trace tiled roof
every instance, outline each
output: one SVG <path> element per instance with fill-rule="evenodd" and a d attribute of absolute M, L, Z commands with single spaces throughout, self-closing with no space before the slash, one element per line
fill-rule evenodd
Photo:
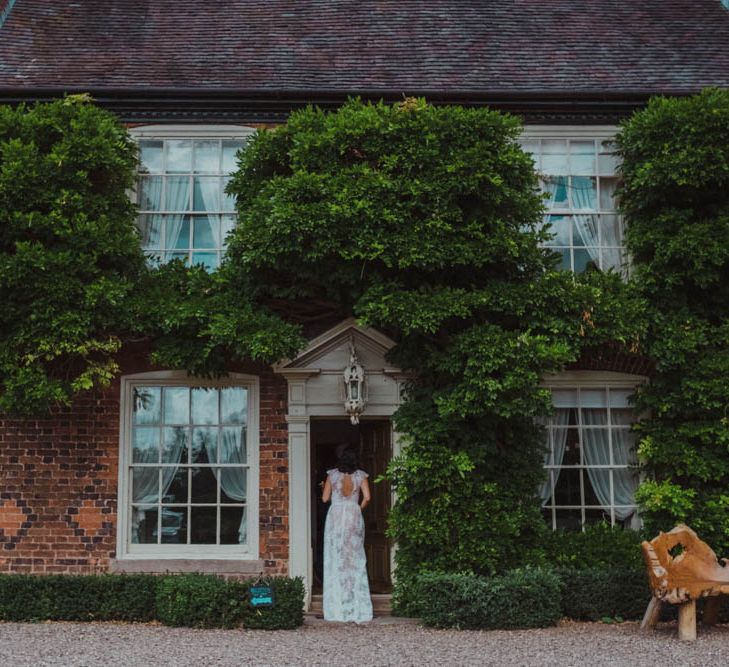
<path fill-rule="evenodd" d="M 694 91 L 708 85 L 729 86 L 729 13 L 719 0 L 200 0 L 17 0 L 0 32 L 0 88 L 125 89 L 129 90 L 196 89 L 300 93 L 390 91 L 477 95 L 482 94 L 564 93 L 580 95 Z"/>

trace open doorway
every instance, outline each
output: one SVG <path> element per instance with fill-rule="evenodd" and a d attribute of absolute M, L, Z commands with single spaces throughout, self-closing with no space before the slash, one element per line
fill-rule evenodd
<path fill-rule="evenodd" d="M 310 426 L 311 447 L 312 531 L 313 565 L 314 576 L 312 592 L 316 594 L 322 592 L 323 560 L 323 534 L 326 515 L 329 505 L 321 502 L 321 493 L 327 470 L 335 466 L 338 457 L 337 450 L 343 444 L 358 450 L 360 467 L 369 474 L 372 500 L 364 512 L 365 528 L 365 544 L 370 592 L 375 593 L 391 593 L 390 542 L 385 533 L 391 501 L 391 491 L 388 482 L 373 483 L 375 479 L 385 472 L 392 456 L 390 420 L 363 420 L 355 427 L 346 419 L 312 419 Z"/>

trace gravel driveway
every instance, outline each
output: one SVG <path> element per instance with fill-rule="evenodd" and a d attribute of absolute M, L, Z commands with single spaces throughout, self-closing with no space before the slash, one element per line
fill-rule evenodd
<path fill-rule="evenodd" d="M 636 622 L 614 625 L 582 623 L 565 623 L 555 628 L 525 631 L 459 632 L 426 629 L 418 625 L 388 622 L 383 619 L 368 626 L 337 625 L 314 621 L 295 631 L 232 631 L 175 629 L 152 625 L 46 623 L 34 624 L 0 623 L 0 665 L 41 667 L 46 665 L 146 667 L 188 665 L 199 667 L 211 665 L 345 665 L 550 665 L 590 667 L 594 665 L 720 665 L 729 663 L 729 625 L 710 629 L 700 628 L 698 641 L 691 643 L 680 643 L 675 636 L 675 625 L 661 625 L 652 637 L 640 636 Z"/>

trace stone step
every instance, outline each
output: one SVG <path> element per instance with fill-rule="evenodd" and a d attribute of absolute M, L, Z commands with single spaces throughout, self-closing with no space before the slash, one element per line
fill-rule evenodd
<path fill-rule="evenodd" d="M 376 616 L 391 616 L 391 594 L 372 594 L 371 597 L 373 608 L 373 614 Z M 308 614 L 321 615 L 323 612 L 323 595 L 312 595 L 311 605 Z"/>

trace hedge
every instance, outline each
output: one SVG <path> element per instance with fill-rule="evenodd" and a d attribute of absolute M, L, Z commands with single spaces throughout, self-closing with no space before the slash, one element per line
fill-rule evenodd
<path fill-rule="evenodd" d="M 155 597 L 157 585 L 161 578 L 149 575 L 53 575 L 45 576 L 0 574 L 0 621 L 29 621 L 52 620 L 75 621 L 151 621 L 156 619 Z"/>
<path fill-rule="evenodd" d="M 527 568 L 512 571 L 502 576 L 488 578 L 465 574 L 447 574 L 427 573 L 418 578 L 418 601 L 421 611 L 421 618 L 426 625 L 464 629 L 510 629 L 543 627 L 556 624 L 561 617 L 560 602 L 560 583 L 555 574 L 549 570 L 536 568 Z"/>
<path fill-rule="evenodd" d="M 257 580 L 261 585 L 271 585 L 275 603 L 272 607 L 254 608 L 249 601 L 249 588 L 254 581 L 230 581 L 204 575 L 191 574 L 165 578 L 159 585 L 157 591 L 157 607 L 159 620 L 166 625 L 208 628 L 229 628 L 241 626 L 251 629 L 293 629 L 303 624 L 304 585 L 301 579 L 269 578 Z"/>
<path fill-rule="evenodd" d="M 555 571 L 561 582 L 561 603 L 563 615 L 575 620 L 596 621 L 605 618 L 617 618 L 628 620 L 641 618 L 651 597 L 651 593 L 644 568 L 595 568 L 587 569 L 561 568 Z"/>
<path fill-rule="evenodd" d="M 251 629 L 291 629 L 303 624 L 304 587 L 301 580 L 278 577 L 255 580 L 272 587 L 275 603 L 272 607 L 255 609 L 249 603 L 248 590 L 253 581 L 229 581 L 210 575 L 193 574 L 165 576 L 145 575 L 52 575 L 48 576 L 26 575 L 0 575 L 0 621 L 111 621 L 144 622 L 158 620 L 167 625 L 198 627 L 243 627 Z"/>
<path fill-rule="evenodd" d="M 426 625 L 467 629 L 508 629 L 553 626 L 562 616 L 577 620 L 597 621 L 605 618 L 630 620 L 641 618 L 651 595 L 644 569 L 631 567 L 582 569 L 563 567 L 558 569 L 542 568 L 529 568 L 512 571 L 500 576 L 486 577 L 468 574 L 423 573 L 407 582 L 397 581 L 393 599 L 394 614 L 420 617 Z"/>

